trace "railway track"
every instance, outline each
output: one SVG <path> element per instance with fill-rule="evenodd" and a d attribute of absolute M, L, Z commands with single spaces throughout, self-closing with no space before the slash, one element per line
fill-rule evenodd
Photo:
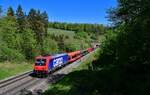
<path fill-rule="evenodd" d="M 28 76 L 30 76 L 28 75 L 32 73 L 32 71 L 27 71 L 29 72 L 26 72 L 22 74 L 20 74 L 16 76 L 10 78 L 0 81 L 0 88 L 1 88 L 10 84 L 17 81 L 22 79 Z"/>
<path fill-rule="evenodd" d="M 0 81 L 0 95 L 12 95 L 7 93 L 11 92 L 9 91 L 13 91 L 13 90 L 18 88 L 20 84 L 21 85 L 22 85 L 25 83 L 23 82 L 32 81 L 28 78 L 32 71 L 27 71 L 29 72 L 26 72 L 22 74 L 9 78 L 2 81 Z"/>
<path fill-rule="evenodd" d="M 2 81 L 0 81 L 0 95 L 39 95 L 35 92 L 40 91 L 45 91 L 48 87 L 49 84 L 53 83 L 58 80 L 64 77 L 64 75 L 68 74 L 69 73 L 75 68 L 79 66 L 81 62 L 85 61 L 89 56 L 92 53 L 88 54 L 82 58 L 82 60 L 80 59 L 74 62 L 73 63 L 66 66 L 65 67 L 58 70 L 51 74 L 50 74 L 48 78 L 35 78 L 29 75 L 33 72 L 31 71 L 29 71 L 27 72 L 16 76 Z M 34 94 L 32 94 L 33 91 Z M 28 94 L 26 94 L 27 92 Z M 29 94 L 30 92 L 31 94 Z"/>

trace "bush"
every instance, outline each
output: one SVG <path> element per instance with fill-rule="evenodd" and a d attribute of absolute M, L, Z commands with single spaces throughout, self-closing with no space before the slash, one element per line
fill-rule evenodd
<path fill-rule="evenodd" d="M 54 54 L 58 52 L 58 47 L 57 42 L 53 40 L 49 37 L 45 38 L 43 46 L 44 54 Z"/>
<path fill-rule="evenodd" d="M 86 39 L 88 36 L 89 35 L 85 32 L 76 32 L 75 38 L 78 39 L 82 39 L 82 38 Z"/>
<path fill-rule="evenodd" d="M 36 45 L 37 43 L 35 37 L 34 39 L 34 34 L 32 30 L 28 29 L 26 29 L 26 30 L 22 32 L 20 36 L 21 36 L 22 39 L 21 44 L 22 49 L 21 47 L 22 50 L 22 53 L 25 55 L 26 59 L 30 59 L 34 58 L 37 54 L 34 50 L 36 49 Z"/>
<path fill-rule="evenodd" d="M 17 50 L 11 49 L 9 48 L 5 45 L 0 45 L 0 61 L 13 61 L 18 62 L 25 61 L 25 56 Z"/>

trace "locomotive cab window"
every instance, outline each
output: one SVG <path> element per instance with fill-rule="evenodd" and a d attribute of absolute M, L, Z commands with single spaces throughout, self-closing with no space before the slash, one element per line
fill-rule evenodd
<path fill-rule="evenodd" d="M 46 64 L 46 59 L 37 59 L 35 63 L 36 66 L 45 66 Z"/>

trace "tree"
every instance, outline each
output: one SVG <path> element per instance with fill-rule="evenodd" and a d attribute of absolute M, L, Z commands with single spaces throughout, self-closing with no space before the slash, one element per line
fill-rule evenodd
<path fill-rule="evenodd" d="M 32 60 L 33 56 L 34 58 L 37 53 L 33 50 L 36 50 L 36 38 L 35 40 L 34 35 L 32 31 L 33 30 L 27 29 L 20 35 L 22 38 L 21 44 L 23 53 L 25 55 L 26 59 L 30 60 L 31 58 Z"/>
<path fill-rule="evenodd" d="M 46 36 L 47 34 L 48 29 L 47 31 L 48 28 L 48 15 L 45 10 L 41 15 L 42 17 L 42 21 L 44 24 L 45 31 L 44 29 L 45 33 Z"/>
<path fill-rule="evenodd" d="M 39 45 L 37 46 L 40 46 L 41 51 L 44 51 L 43 46 L 45 36 L 46 38 L 47 33 L 48 21 L 48 17 L 46 12 L 41 13 L 39 10 L 31 9 L 29 12 L 27 19 L 28 19 L 30 29 L 32 29 L 35 35 L 35 37 Z"/>
<path fill-rule="evenodd" d="M 36 10 L 34 9 L 30 9 L 29 13 L 27 17 L 27 19 L 29 23 L 29 28 L 33 30 L 34 31 L 36 31 L 35 22 L 36 24 L 35 20 L 36 22 Z"/>
<path fill-rule="evenodd" d="M 21 45 L 21 40 L 22 42 L 21 36 L 17 33 L 15 32 L 17 31 L 16 26 L 16 19 L 15 21 L 14 17 L 5 17 L 1 19 L 0 35 L 0 39 L 1 43 L 0 48 L 0 61 L 20 61 L 18 60 L 22 61 L 25 60 L 24 56 L 21 51 L 22 50 Z"/>
<path fill-rule="evenodd" d="M 1 5 L 0 7 L 0 18 L 2 16 L 2 12 L 3 12 Z"/>
<path fill-rule="evenodd" d="M 7 16 L 14 16 L 14 11 L 12 7 L 10 6 L 7 11 Z"/>
<path fill-rule="evenodd" d="M 19 32 L 23 32 L 25 28 L 26 25 L 25 20 L 25 16 L 23 11 L 21 5 L 19 5 L 16 12 L 17 21 L 18 25 L 17 24 L 17 29 Z"/>

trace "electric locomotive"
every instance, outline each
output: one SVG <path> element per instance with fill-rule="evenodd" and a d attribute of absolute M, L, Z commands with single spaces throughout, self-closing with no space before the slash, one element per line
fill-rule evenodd
<path fill-rule="evenodd" d="M 65 65 L 66 64 L 67 64 L 69 57 L 67 53 L 63 53 L 63 54 L 52 55 L 51 57 L 51 55 L 45 56 L 40 56 L 36 57 L 35 61 L 36 59 L 34 66 L 34 72 L 33 73 L 37 75 L 46 75 L 50 72 L 56 69 Z"/>

